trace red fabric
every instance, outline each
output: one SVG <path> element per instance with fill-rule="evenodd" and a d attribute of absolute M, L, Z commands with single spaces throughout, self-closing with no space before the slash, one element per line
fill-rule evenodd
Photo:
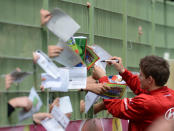
<path fill-rule="evenodd" d="M 134 75 L 130 72 L 126 70 L 125 69 L 125 73 L 120 74 L 126 82 L 131 89 L 132 89 L 135 94 L 139 95 L 133 98 L 115 99 L 105 99 L 104 102 L 105 106 L 108 110 L 114 117 L 118 117 L 122 119 L 129 119 L 129 131 L 145 131 L 147 128 L 154 120 L 163 115 L 167 112 L 167 110 L 173 107 L 174 107 L 174 91 L 164 86 L 156 90 L 154 90 L 150 92 L 148 92 L 140 88 L 140 82 L 138 76 Z"/>
<path fill-rule="evenodd" d="M 109 82 L 108 77 L 106 76 L 102 77 L 99 79 L 100 84 L 101 83 L 105 83 Z"/>

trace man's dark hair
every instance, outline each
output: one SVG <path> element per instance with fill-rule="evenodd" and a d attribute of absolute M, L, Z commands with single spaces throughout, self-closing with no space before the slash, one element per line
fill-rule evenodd
<path fill-rule="evenodd" d="M 155 81 L 155 84 L 158 86 L 164 86 L 165 84 L 168 80 L 170 73 L 169 69 L 169 65 L 167 61 L 161 57 L 156 56 L 152 55 L 151 56 L 147 56 L 141 59 L 140 62 L 140 68 L 142 72 L 145 76 L 146 78 L 150 76 L 152 76 Z"/>

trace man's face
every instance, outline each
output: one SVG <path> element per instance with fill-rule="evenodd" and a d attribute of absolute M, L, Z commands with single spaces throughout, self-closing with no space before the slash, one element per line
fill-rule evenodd
<path fill-rule="evenodd" d="M 140 70 L 139 78 L 141 85 L 142 90 L 143 89 L 147 89 L 148 91 L 149 87 L 148 82 L 148 78 L 145 77 L 144 73 Z"/>

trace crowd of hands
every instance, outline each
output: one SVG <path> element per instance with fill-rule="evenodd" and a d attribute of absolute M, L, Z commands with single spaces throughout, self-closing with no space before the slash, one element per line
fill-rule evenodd
<path fill-rule="evenodd" d="M 87 77 L 87 84 L 85 89 L 83 90 L 86 91 L 90 91 L 96 94 L 102 94 L 110 90 L 110 87 L 106 86 L 107 85 L 103 83 L 99 83 L 98 80 L 104 76 L 106 76 L 106 72 L 98 66 L 95 65 L 93 69 L 93 71 L 92 75 Z M 32 103 L 30 99 L 26 96 L 21 96 L 23 97 L 18 97 L 10 99 L 8 102 L 13 108 L 22 108 L 26 111 L 29 111 L 32 107 Z M 41 121 L 47 117 L 50 118 L 52 117 L 50 113 L 54 105 L 55 106 L 59 106 L 59 98 L 56 98 L 50 106 L 49 109 L 49 113 L 37 113 L 33 115 L 33 119 L 35 123 L 40 124 Z M 55 57 L 60 55 L 60 54 L 63 50 L 62 48 L 56 45 L 49 45 L 48 48 L 48 56 L 51 58 Z M 42 9 L 40 10 L 41 22 L 41 26 L 44 26 L 49 20 L 52 17 L 50 12 L 46 10 Z M 122 64 L 122 62 L 121 58 L 117 57 L 112 57 L 111 60 L 115 60 L 115 59 L 119 60 L 119 63 L 117 63 L 113 61 L 107 63 L 114 66 L 118 72 L 122 73 L 125 70 Z M 14 79 L 12 75 L 11 74 L 7 74 L 5 77 L 5 88 L 8 90 L 11 86 L 11 85 L 14 81 Z M 36 64 L 39 57 L 36 53 L 33 53 L 33 62 Z M 83 113 L 84 109 L 84 101 L 81 101 L 81 110 Z M 21 70 L 20 68 L 16 68 L 16 71 L 21 72 Z M 40 86 L 40 88 L 43 92 L 44 91 L 44 87 L 42 86 Z M 68 118 L 69 117 L 70 119 L 71 114 L 66 114 Z M 46 79 L 42 79 L 43 82 Z"/>

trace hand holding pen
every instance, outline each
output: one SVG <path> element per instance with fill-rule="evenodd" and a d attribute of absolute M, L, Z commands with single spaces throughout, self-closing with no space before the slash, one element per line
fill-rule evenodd
<path fill-rule="evenodd" d="M 118 72 L 123 73 L 125 70 L 122 64 L 122 59 L 119 57 L 113 56 L 115 57 L 112 57 L 108 60 L 103 60 L 100 62 L 106 62 L 112 65 L 114 65 L 115 68 Z"/>

